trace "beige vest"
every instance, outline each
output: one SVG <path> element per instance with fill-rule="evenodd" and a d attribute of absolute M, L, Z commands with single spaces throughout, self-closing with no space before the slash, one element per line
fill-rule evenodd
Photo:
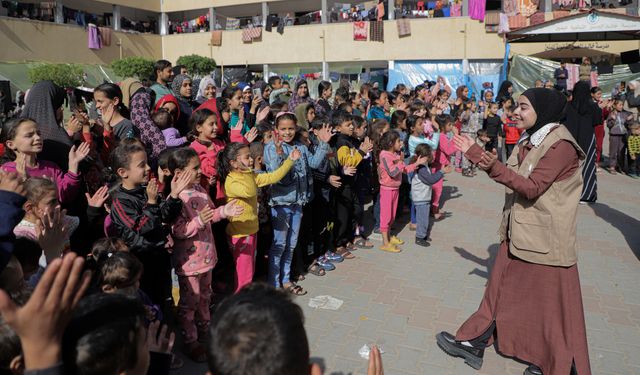
<path fill-rule="evenodd" d="M 527 199 L 511 189 L 506 189 L 505 203 L 500 231 L 501 242 L 508 238 L 510 242 L 509 250 L 515 256 L 526 261 L 534 263 L 555 266 L 571 266 L 577 262 L 576 225 L 577 210 L 582 188 L 582 165 L 585 155 L 565 126 L 560 125 L 548 134 L 539 146 L 531 149 L 522 162 L 518 164 L 518 156 L 519 146 L 516 146 L 507 162 L 507 167 L 515 171 L 520 175 L 527 178 L 550 147 L 560 140 L 567 140 L 575 147 L 579 154 L 580 166 L 572 176 L 564 180 L 555 182 L 540 196 L 532 200 Z M 507 227 L 509 232 L 507 237 Z"/>

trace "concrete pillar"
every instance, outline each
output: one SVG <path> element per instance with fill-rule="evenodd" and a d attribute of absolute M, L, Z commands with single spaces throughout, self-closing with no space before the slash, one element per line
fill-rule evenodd
<path fill-rule="evenodd" d="M 543 11 L 546 12 L 552 12 L 552 0 L 545 0 L 544 3 Z"/>
<path fill-rule="evenodd" d="M 64 23 L 63 6 L 63 2 L 62 0 L 58 0 L 56 3 L 55 15 L 54 16 L 55 23 L 62 24 Z"/>
<path fill-rule="evenodd" d="M 169 25 L 169 20 L 168 15 L 166 12 L 162 12 L 159 16 L 159 22 L 158 20 L 159 28 L 159 34 L 162 35 L 168 35 Z"/>
<path fill-rule="evenodd" d="M 117 31 L 121 30 L 121 17 L 120 6 L 118 5 L 113 5 L 112 12 L 113 16 L 112 23 L 113 29 Z"/>
<path fill-rule="evenodd" d="M 267 82 L 269 77 L 269 64 L 263 64 L 263 78 L 265 82 Z"/>
<path fill-rule="evenodd" d="M 327 24 L 329 19 L 328 9 L 327 4 L 327 0 L 322 0 L 321 3 L 321 20 L 322 24 Z"/>
<path fill-rule="evenodd" d="M 467 17 L 469 16 L 469 0 L 463 0 L 462 5 L 462 16 Z"/>
<path fill-rule="evenodd" d="M 210 7 L 209 10 L 209 31 L 211 31 L 215 30 L 216 20 L 216 16 L 215 9 L 212 7 Z"/>
<path fill-rule="evenodd" d="M 325 80 L 329 80 L 329 66 L 328 62 L 324 61 L 322 63 L 322 79 Z"/>
<path fill-rule="evenodd" d="M 269 8 L 268 3 L 263 1 L 262 4 L 262 24 L 264 27 L 267 23 L 267 18 L 269 15 Z"/>
<path fill-rule="evenodd" d="M 395 19 L 395 1 L 393 0 L 388 0 L 388 19 L 391 20 Z"/>

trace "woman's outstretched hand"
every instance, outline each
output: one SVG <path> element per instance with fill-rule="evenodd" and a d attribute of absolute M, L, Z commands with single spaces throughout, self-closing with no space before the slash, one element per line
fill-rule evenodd
<path fill-rule="evenodd" d="M 475 143 L 473 139 L 466 135 L 454 135 L 453 141 L 457 149 L 458 149 L 464 153 L 466 153 L 469 149 Z"/>
<path fill-rule="evenodd" d="M 492 152 L 485 151 L 482 155 L 480 161 L 478 162 L 478 166 L 482 169 L 486 171 L 490 170 L 497 161 L 498 158 L 496 149 L 493 149 Z"/>

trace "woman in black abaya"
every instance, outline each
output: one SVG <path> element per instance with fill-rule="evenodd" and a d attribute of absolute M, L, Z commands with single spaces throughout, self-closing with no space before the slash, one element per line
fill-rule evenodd
<path fill-rule="evenodd" d="M 565 125 L 585 153 L 586 157 L 583 168 L 583 188 L 580 202 L 591 203 L 596 202 L 597 198 L 596 157 L 596 143 L 594 127 L 602 122 L 602 111 L 592 99 L 590 90 L 589 83 L 584 81 L 580 81 L 574 85 L 572 99 L 567 107 Z"/>

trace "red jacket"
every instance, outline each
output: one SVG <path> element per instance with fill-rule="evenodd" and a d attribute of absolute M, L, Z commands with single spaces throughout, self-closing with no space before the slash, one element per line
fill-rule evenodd
<path fill-rule="evenodd" d="M 505 135 L 505 144 L 517 144 L 520 137 L 523 131 L 523 129 L 516 128 L 516 122 L 508 118 L 504 124 L 503 122 L 503 131 Z"/>

